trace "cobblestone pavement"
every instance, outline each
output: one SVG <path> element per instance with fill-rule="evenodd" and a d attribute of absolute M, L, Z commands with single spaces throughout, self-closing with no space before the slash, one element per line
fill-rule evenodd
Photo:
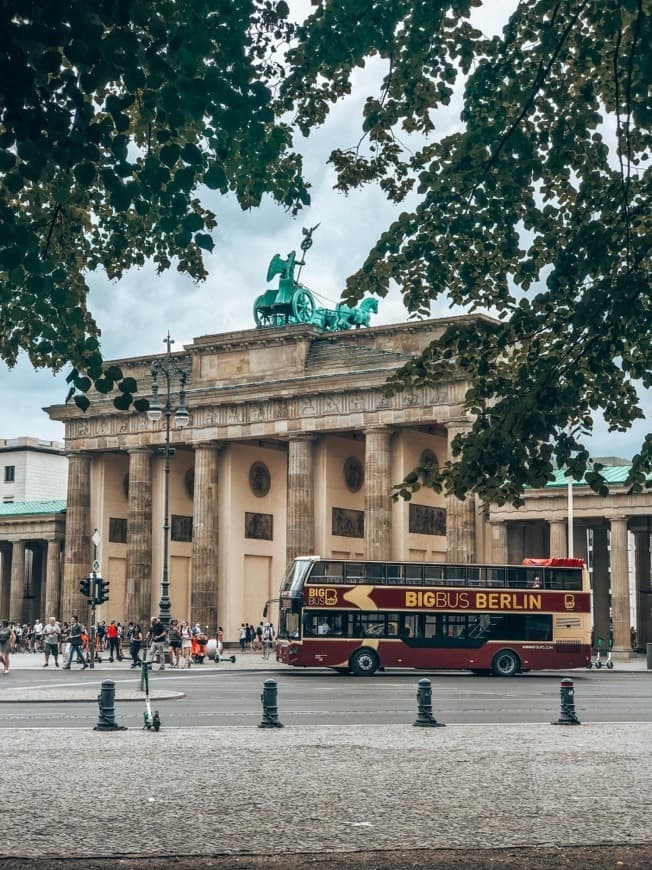
<path fill-rule="evenodd" d="M 228 727 L 112 732 L 20 728 L 6 735 L 0 747 L 0 768 L 4 782 L 20 783 L 19 801 L 11 803 L 0 828 L 0 856 L 12 861 L 4 866 L 64 866 L 61 859 L 85 858 L 84 867 L 100 866 L 99 858 L 113 859 L 103 866 L 151 867 L 164 856 L 183 856 L 176 867 L 209 866 L 212 855 L 219 869 L 262 866 L 255 856 L 274 855 L 263 866 L 408 867 L 415 852 L 419 866 L 452 867 L 465 854 L 468 867 L 518 867 L 504 862 L 522 849 L 547 849 L 551 855 L 575 847 L 600 847 L 615 846 L 648 855 L 652 843 L 651 756 L 652 724 L 603 724 L 572 727 L 546 725 L 452 726 L 431 729 L 408 726 L 322 726 L 275 729 Z M 647 867 L 651 864 L 617 863 L 590 866 Z M 407 863 L 387 863 L 398 848 Z M 60 785 L 51 795 L 46 787 L 53 775 Z M 113 799 L 111 784 L 117 783 L 122 797 Z M 571 866 L 529 863 L 530 867 Z M 35 857 L 40 863 L 21 863 Z"/>

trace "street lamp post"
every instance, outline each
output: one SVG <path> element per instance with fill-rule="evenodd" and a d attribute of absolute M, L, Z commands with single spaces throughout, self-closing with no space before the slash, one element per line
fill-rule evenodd
<path fill-rule="evenodd" d="M 171 354 L 171 346 L 174 342 L 169 333 L 164 340 L 167 349 L 165 356 L 154 361 L 151 366 L 152 388 L 152 396 L 147 413 L 148 418 L 155 423 L 165 414 L 165 446 L 159 449 L 159 453 L 165 457 L 164 472 L 164 513 L 163 536 L 163 562 L 161 584 L 161 595 L 159 603 L 159 619 L 168 628 L 170 619 L 169 576 L 169 493 L 170 458 L 175 454 L 175 448 L 170 446 L 170 437 L 171 419 L 173 415 L 172 402 L 175 380 L 179 387 L 178 406 L 174 414 L 175 425 L 181 429 L 189 425 L 189 414 L 185 406 L 185 387 L 188 375 L 183 369 L 176 365 Z M 161 408 L 159 401 L 159 376 L 163 378 L 164 386 L 165 405 Z"/>

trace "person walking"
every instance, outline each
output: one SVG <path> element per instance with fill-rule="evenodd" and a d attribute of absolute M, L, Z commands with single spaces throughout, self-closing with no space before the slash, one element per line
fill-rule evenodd
<path fill-rule="evenodd" d="M 247 636 L 247 630 L 245 624 L 246 623 L 242 623 L 240 629 L 239 641 L 240 645 L 241 653 L 244 653 L 245 649 L 246 642 Z"/>
<path fill-rule="evenodd" d="M 143 638 L 141 626 L 138 624 L 132 626 L 128 635 L 129 649 L 132 660 L 131 669 L 136 668 L 142 664 L 140 657 L 140 651 L 142 644 Z"/>
<path fill-rule="evenodd" d="M 192 642 L 191 631 L 189 623 L 186 620 L 182 621 L 180 630 L 181 636 L 181 650 L 184 663 L 184 667 L 189 668 L 191 665 L 191 650 Z"/>
<path fill-rule="evenodd" d="M 178 620 L 172 618 L 168 633 L 170 652 L 170 664 L 172 668 L 178 668 L 182 641 L 181 633 Z"/>
<path fill-rule="evenodd" d="M 223 648 L 224 635 L 223 628 L 219 625 L 217 635 L 217 654 L 221 657 L 223 652 Z"/>
<path fill-rule="evenodd" d="M 167 630 L 158 617 L 152 617 L 149 631 L 147 637 L 147 641 L 149 645 L 149 658 L 152 662 L 156 659 L 159 663 L 159 670 L 165 670 L 165 644 L 167 637 Z"/>
<path fill-rule="evenodd" d="M 68 636 L 70 646 L 70 650 L 68 660 L 62 669 L 71 669 L 73 657 L 77 656 L 77 661 L 82 664 L 82 670 L 88 667 L 81 650 L 84 630 L 76 615 L 72 615 L 71 619 Z"/>
<path fill-rule="evenodd" d="M 114 657 L 119 661 L 123 660 L 120 653 L 119 642 L 119 636 L 118 627 L 115 620 L 112 620 L 106 630 L 106 634 L 108 642 L 109 662 L 113 663 Z"/>
<path fill-rule="evenodd" d="M 0 624 L 0 661 L 3 665 L 3 675 L 9 674 L 9 664 L 10 662 L 9 655 L 15 641 L 15 636 L 9 625 L 8 620 L 4 619 Z"/>
<path fill-rule="evenodd" d="M 49 659 L 52 654 L 55 666 L 59 667 L 58 657 L 61 634 L 61 629 L 55 617 L 50 617 L 43 628 L 42 633 L 44 641 L 44 648 L 45 662 L 43 667 L 49 667 Z"/>

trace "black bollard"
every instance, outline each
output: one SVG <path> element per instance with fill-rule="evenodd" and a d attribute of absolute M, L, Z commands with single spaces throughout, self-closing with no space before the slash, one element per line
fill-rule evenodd
<path fill-rule="evenodd" d="M 278 718 L 278 701 L 277 682 L 271 679 L 264 680 L 263 689 L 261 696 L 261 700 L 263 707 L 263 717 L 261 722 L 258 727 L 263 728 L 280 728 L 284 727 Z"/>
<path fill-rule="evenodd" d="M 419 680 L 417 694 L 418 715 L 416 720 L 413 724 L 418 727 L 445 727 L 445 723 L 441 723 L 437 722 L 433 715 L 432 708 L 432 699 L 431 682 L 426 678 Z"/>
<path fill-rule="evenodd" d="M 577 725 L 581 724 L 575 712 L 574 697 L 574 683 L 572 679 L 568 678 L 563 678 L 560 684 L 561 710 L 559 720 L 550 724 L 557 725 Z"/>
<path fill-rule="evenodd" d="M 99 711 L 98 722 L 93 730 L 105 731 L 112 730 L 127 730 L 126 726 L 120 726 L 115 723 L 115 683 L 111 680 L 104 680 L 101 685 L 101 692 L 98 696 Z"/>

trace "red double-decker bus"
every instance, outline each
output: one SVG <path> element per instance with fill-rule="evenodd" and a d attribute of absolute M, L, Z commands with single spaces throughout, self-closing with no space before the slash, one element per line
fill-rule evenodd
<path fill-rule="evenodd" d="M 591 607 L 588 574 L 581 559 L 527 559 L 520 565 L 475 565 L 439 563 L 348 561 L 310 556 L 295 559 L 288 567 L 280 592 L 277 660 L 290 665 L 308 667 L 322 666 L 364 677 L 386 668 L 461 669 L 507 676 L 534 669 L 564 669 L 584 667 L 590 662 Z"/>

